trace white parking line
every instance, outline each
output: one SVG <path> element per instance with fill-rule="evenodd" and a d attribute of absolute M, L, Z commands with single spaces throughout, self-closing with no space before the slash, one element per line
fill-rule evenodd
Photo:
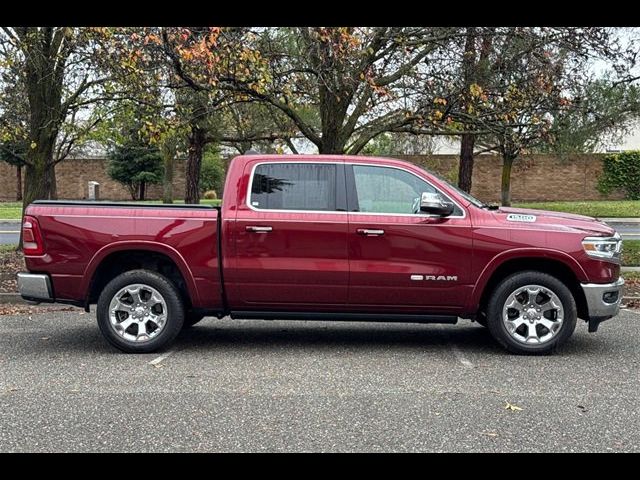
<path fill-rule="evenodd" d="M 17 234 L 21 232 L 18 230 L 16 231 L 0 231 L 0 234 Z"/>
<path fill-rule="evenodd" d="M 452 341 L 448 332 L 443 325 L 439 325 L 439 327 L 443 333 L 454 355 L 459 362 L 466 368 L 475 368 L 472 362 L 466 358 L 464 354 L 454 342 Z"/>
<path fill-rule="evenodd" d="M 171 350 L 167 352 L 154 359 L 147 363 L 150 365 L 156 366 L 158 365 L 164 360 L 174 353 L 176 351 Z"/>

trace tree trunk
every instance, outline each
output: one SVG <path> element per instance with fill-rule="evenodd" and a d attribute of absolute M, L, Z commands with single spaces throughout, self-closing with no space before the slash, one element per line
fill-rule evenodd
<path fill-rule="evenodd" d="M 471 85 L 475 83 L 476 79 L 476 38 L 477 36 L 476 27 L 468 27 L 466 30 L 466 37 L 462 63 L 464 87 L 463 93 L 464 97 L 464 109 L 470 108 L 473 102 L 470 91 Z M 464 134 L 461 139 L 459 165 L 458 186 L 466 192 L 470 192 L 472 184 L 472 178 L 474 157 L 473 152 L 475 141 L 475 134 Z M 467 125 L 464 127 L 472 127 L 472 125 Z"/>
<path fill-rule="evenodd" d="M 16 175 L 16 201 L 21 201 L 23 197 L 22 190 L 22 167 L 21 165 L 17 165 L 16 170 L 17 170 Z"/>
<path fill-rule="evenodd" d="M 45 179 L 48 191 L 48 199 L 54 200 L 58 198 L 57 193 L 57 184 L 55 170 L 55 164 L 51 163 L 46 170 Z"/>
<path fill-rule="evenodd" d="M 25 167 L 25 174 L 23 196 L 23 209 L 35 200 L 42 199 L 55 199 L 55 167 L 52 163 L 37 162 L 32 165 L 28 164 Z"/>
<path fill-rule="evenodd" d="M 474 162 L 474 154 L 475 134 L 463 134 L 461 138 L 461 144 L 459 168 L 458 182 L 458 186 L 463 190 L 470 193 L 472 185 L 472 177 Z"/>
<path fill-rule="evenodd" d="M 511 195 L 510 188 L 511 174 L 513 163 L 515 159 L 514 155 L 507 154 L 503 156 L 503 163 L 501 185 L 501 201 L 502 205 L 507 207 L 511 206 Z"/>
<path fill-rule="evenodd" d="M 144 199 L 145 201 L 145 192 L 146 182 L 142 181 L 139 186 L 139 200 L 143 201 Z"/>
<path fill-rule="evenodd" d="M 162 201 L 166 204 L 172 204 L 174 192 L 173 191 L 174 167 L 174 161 L 176 153 L 176 143 L 174 138 L 170 137 L 165 139 L 162 145 L 162 151 L 164 171 L 163 178 L 163 196 Z"/>
<path fill-rule="evenodd" d="M 198 204 L 200 199 L 200 190 L 199 186 L 200 180 L 200 174 L 203 152 L 206 141 L 206 133 L 204 129 L 193 124 L 188 140 L 189 140 L 188 155 L 186 169 L 185 204 Z"/>

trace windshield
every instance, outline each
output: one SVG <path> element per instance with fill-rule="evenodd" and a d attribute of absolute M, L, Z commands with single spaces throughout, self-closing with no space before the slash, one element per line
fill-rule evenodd
<path fill-rule="evenodd" d="M 446 179 L 440 175 L 430 170 L 423 168 L 425 167 L 419 167 L 421 168 L 430 174 L 436 177 L 441 181 L 457 192 L 461 196 L 474 205 L 480 208 L 486 207 L 486 204 L 458 187 L 452 184 Z"/>

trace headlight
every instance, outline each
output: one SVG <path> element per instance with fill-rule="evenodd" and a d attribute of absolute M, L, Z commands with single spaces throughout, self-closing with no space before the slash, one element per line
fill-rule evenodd
<path fill-rule="evenodd" d="M 619 261 L 622 249 L 622 241 L 620 236 L 617 232 L 613 237 L 587 237 L 583 239 L 582 244 L 585 251 L 588 255 L 595 258 L 612 260 L 615 261 Z"/>

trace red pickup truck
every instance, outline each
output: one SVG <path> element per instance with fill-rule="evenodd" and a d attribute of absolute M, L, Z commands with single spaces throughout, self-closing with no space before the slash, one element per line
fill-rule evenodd
<path fill-rule="evenodd" d="M 24 251 L 28 272 L 18 274 L 19 289 L 24 299 L 41 302 L 62 302 L 88 308 L 95 303 L 99 328 L 109 342 L 125 352 L 151 352 L 172 342 L 181 329 L 209 316 L 254 319 L 352 320 L 456 323 L 459 318 L 474 320 L 487 327 L 494 338 L 510 352 L 529 354 L 552 352 L 572 335 L 578 317 L 588 322 L 589 332 L 595 332 L 600 322 L 618 314 L 623 282 L 620 273 L 621 237 L 608 225 L 589 217 L 550 212 L 488 206 L 414 164 L 392 159 L 325 155 L 246 155 L 233 158 L 228 169 L 222 207 L 57 201 L 35 201 L 26 210 L 23 225 Z"/>

